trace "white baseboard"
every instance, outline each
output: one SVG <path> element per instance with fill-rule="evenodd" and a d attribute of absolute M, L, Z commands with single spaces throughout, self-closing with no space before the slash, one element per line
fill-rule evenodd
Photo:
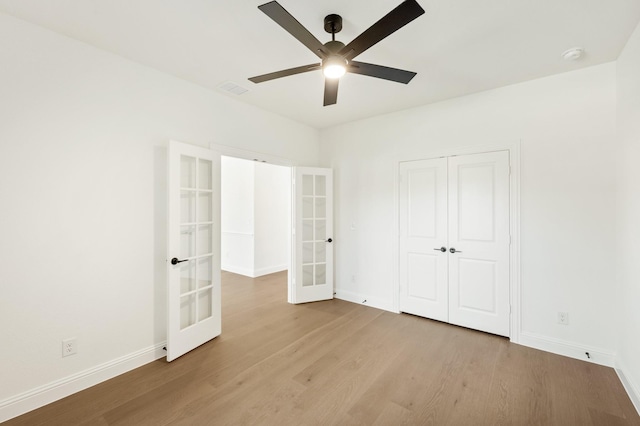
<path fill-rule="evenodd" d="M 164 349 L 165 343 L 161 343 L 124 356 L 39 387 L 9 398 L 0 402 L 0 423 L 38 408 L 115 377 L 119 375 L 166 356 Z"/>
<path fill-rule="evenodd" d="M 284 265 L 279 265 L 261 268 L 254 271 L 254 278 L 286 270 L 288 270 L 288 264 L 282 264 Z"/>
<path fill-rule="evenodd" d="M 632 380 L 630 376 L 624 373 L 629 370 L 626 369 L 624 364 L 621 363 L 618 358 L 616 361 L 616 366 L 615 370 L 617 374 L 639 415 L 640 415 L 640 385 Z"/>
<path fill-rule="evenodd" d="M 336 288 L 335 294 L 335 298 L 343 300 L 354 303 L 370 306 L 379 309 L 397 313 L 393 308 L 393 303 L 392 303 L 385 299 L 372 297 L 358 293 L 337 289 Z"/>
<path fill-rule="evenodd" d="M 615 353 L 598 348 L 587 346 L 550 337 L 540 335 L 533 333 L 522 331 L 520 334 L 518 344 L 553 353 L 602 365 L 612 367 L 615 365 Z M 589 352 L 589 357 L 585 354 Z"/>
<path fill-rule="evenodd" d="M 254 271 L 248 268 L 233 266 L 235 265 L 222 265 L 221 268 L 224 272 L 225 271 L 253 278 L 253 275 Z"/>

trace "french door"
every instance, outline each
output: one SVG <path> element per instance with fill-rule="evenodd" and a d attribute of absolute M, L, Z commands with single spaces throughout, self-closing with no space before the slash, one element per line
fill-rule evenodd
<path fill-rule="evenodd" d="M 289 293 L 288 298 L 290 303 L 303 303 L 322 300 L 332 299 L 334 294 L 333 279 L 333 177 L 331 169 L 303 167 L 294 167 L 293 172 L 293 191 L 292 204 L 293 214 L 291 262 L 291 268 L 289 276 Z"/>
<path fill-rule="evenodd" d="M 168 281 L 167 296 L 167 362 L 172 360 L 219 335 L 221 331 L 220 244 L 220 155 L 208 149 L 171 141 L 168 150 L 168 243 L 167 270 Z"/>
<path fill-rule="evenodd" d="M 404 162 L 400 164 L 400 310 L 405 312 L 509 337 L 510 326 L 509 279 L 509 153 L 505 151 L 447 157 L 428 160 Z"/>

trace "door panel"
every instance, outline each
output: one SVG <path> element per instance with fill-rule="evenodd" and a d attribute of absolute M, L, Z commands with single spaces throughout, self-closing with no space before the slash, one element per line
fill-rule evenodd
<path fill-rule="evenodd" d="M 455 324 L 505 336 L 509 335 L 509 199 L 509 155 L 507 151 L 449 157 L 449 245 L 455 252 L 449 252 L 449 322 Z"/>
<path fill-rule="evenodd" d="M 456 263 L 458 267 L 457 273 L 459 288 L 457 304 L 459 310 L 477 311 L 492 314 L 496 314 L 496 297 L 497 293 L 496 284 L 496 262 L 460 257 Z"/>
<path fill-rule="evenodd" d="M 407 266 L 408 270 L 407 289 L 407 295 L 412 298 L 421 299 L 425 299 L 436 303 L 438 299 L 438 255 L 415 253 L 407 253 Z"/>
<path fill-rule="evenodd" d="M 495 216 L 494 212 L 495 202 L 495 164 L 462 164 L 457 167 L 455 179 L 457 178 L 457 188 L 452 188 L 452 192 L 457 194 L 458 209 L 454 204 L 452 208 L 452 216 L 457 211 L 457 217 L 453 216 L 457 222 L 457 233 L 459 241 L 494 241 L 494 222 Z"/>
<path fill-rule="evenodd" d="M 220 204 L 219 185 L 220 155 L 207 149 L 170 141 L 168 153 L 168 222 L 167 293 L 167 361 L 172 360 L 219 335 L 221 331 L 220 279 Z"/>
<path fill-rule="evenodd" d="M 446 222 L 447 218 L 447 158 L 429 160 L 400 163 L 400 299 L 400 311 L 448 322 L 447 265 L 447 253 L 439 251 L 440 247 L 446 246 L 447 238 Z"/>
<path fill-rule="evenodd" d="M 333 281 L 333 212 L 332 169 L 297 167 L 291 172 L 294 174 L 292 203 L 294 222 L 292 233 L 292 257 L 289 290 L 289 303 L 303 303 L 322 300 L 332 299 L 334 294 Z"/>

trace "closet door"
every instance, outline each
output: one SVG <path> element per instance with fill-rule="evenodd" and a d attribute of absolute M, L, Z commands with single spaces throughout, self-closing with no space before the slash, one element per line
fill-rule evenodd
<path fill-rule="evenodd" d="M 401 311 L 442 321 L 448 321 L 447 250 L 447 158 L 438 158 L 429 160 L 405 162 L 400 164 L 400 194 L 399 203 L 400 239 L 399 243 L 400 255 L 400 293 L 399 302 Z"/>
<path fill-rule="evenodd" d="M 400 231 L 399 251 L 400 311 L 500 335 L 509 336 L 510 312 L 509 292 L 510 288 L 509 253 L 510 240 L 509 231 L 509 152 L 497 152 L 456 156 L 427 160 L 400 163 L 399 219 Z"/>
<path fill-rule="evenodd" d="M 449 218 L 448 222 L 449 248 L 449 323 L 509 337 L 510 304 L 509 299 L 509 247 L 510 243 L 509 222 L 509 153 L 505 151 L 449 157 Z"/>

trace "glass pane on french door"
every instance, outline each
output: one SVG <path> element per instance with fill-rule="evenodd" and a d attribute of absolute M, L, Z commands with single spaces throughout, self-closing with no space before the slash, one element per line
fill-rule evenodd
<path fill-rule="evenodd" d="M 333 212 L 332 173 L 331 169 L 305 167 L 295 167 L 294 172 L 294 190 L 293 215 L 295 222 L 292 232 L 294 236 L 294 245 L 292 251 L 292 274 L 294 285 L 290 285 L 289 303 L 304 303 L 315 301 L 331 299 L 333 295 Z"/>
<path fill-rule="evenodd" d="M 326 176 L 303 175 L 302 196 L 302 256 L 303 276 L 302 285 L 306 287 L 326 284 L 326 252 L 327 248 L 326 237 Z"/>
<path fill-rule="evenodd" d="M 212 163 L 209 159 L 203 159 L 182 154 L 180 162 L 181 167 L 180 186 L 180 259 L 184 262 L 180 263 L 180 329 L 183 330 L 211 317 L 212 313 L 211 303 L 213 283 L 212 274 L 213 240 L 212 236 L 213 222 L 212 200 L 213 196 L 211 175 Z"/>
<path fill-rule="evenodd" d="M 168 149 L 168 200 L 167 283 L 167 361 L 171 361 L 221 334 L 220 271 L 220 173 L 219 153 L 208 149 L 171 140 Z"/>

